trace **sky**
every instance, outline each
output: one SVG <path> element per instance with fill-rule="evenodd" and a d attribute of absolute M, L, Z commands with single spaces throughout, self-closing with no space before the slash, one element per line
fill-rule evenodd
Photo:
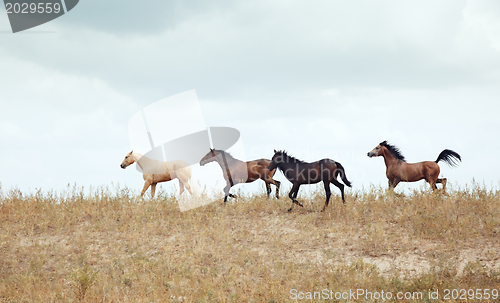
<path fill-rule="evenodd" d="M 441 162 L 441 175 L 457 188 L 470 186 L 473 180 L 490 188 L 498 188 L 500 163 L 495 156 L 500 149 L 498 134 L 500 127 L 500 2 L 493 0 L 395 1 L 188 1 L 144 1 L 139 4 L 132 2 L 83 0 L 67 14 L 35 28 L 13 34 L 4 8 L 0 9 L 0 179 L 3 191 L 18 189 L 24 192 L 64 190 L 68 186 L 125 186 L 138 191 L 142 188 L 142 176 L 133 168 L 122 170 L 119 165 L 130 150 L 128 124 L 133 115 L 145 107 L 167 97 L 195 89 L 206 126 L 223 126 L 238 129 L 241 136 L 238 145 L 247 160 L 272 157 L 274 149 L 284 149 L 301 160 L 312 161 L 327 157 L 342 163 L 354 189 L 388 185 L 382 158 L 368 158 L 366 154 L 384 139 L 398 146 L 409 162 L 434 161 L 443 149 L 452 149 L 463 157 L 460 167 L 452 168 Z M 215 163 L 193 169 L 200 174 L 199 182 L 222 188 L 220 170 Z M 399 184 L 398 191 L 423 187 L 422 181 L 412 184 Z M 237 187 L 264 190 L 263 182 Z M 177 180 L 160 186 L 166 190 L 174 190 Z M 283 194 L 291 185 L 285 180 Z M 284 181 L 284 177 L 278 173 L 276 179 Z"/>

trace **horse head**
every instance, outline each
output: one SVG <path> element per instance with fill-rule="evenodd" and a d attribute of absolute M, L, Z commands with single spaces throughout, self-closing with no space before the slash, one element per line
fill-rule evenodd
<path fill-rule="evenodd" d="M 123 161 L 120 165 L 120 167 L 124 169 L 135 162 L 133 155 L 132 156 L 133 151 L 132 151 L 126 155 Z"/>
<path fill-rule="evenodd" d="M 277 168 L 280 164 L 284 162 L 284 152 L 282 151 L 278 151 L 274 150 L 274 154 L 268 167 L 268 171 L 272 171 Z"/>
<path fill-rule="evenodd" d="M 374 157 L 381 156 L 382 154 L 382 143 L 387 142 L 385 141 L 375 147 L 373 150 L 367 153 L 367 156 L 371 158 Z"/>
<path fill-rule="evenodd" d="M 210 148 L 210 150 L 200 161 L 200 166 L 203 166 L 208 163 L 215 161 L 216 159 L 215 157 L 219 154 L 220 154 L 217 150 Z"/>
<path fill-rule="evenodd" d="M 399 161 L 406 162 L 406 160 L 404 156 L 401 152 L 399 148 L 394 145 L 390 144 L 386 141 L 383 141 L 378 145 L 370 152 L 367 154 L 369 157 L 384 156 L 384 157 L 390 154 Z"/>

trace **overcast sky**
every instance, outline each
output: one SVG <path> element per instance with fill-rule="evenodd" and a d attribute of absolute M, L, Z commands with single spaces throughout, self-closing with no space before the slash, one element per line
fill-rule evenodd
<path fill-rule="evenodd" d="M 137 111 L 163 98 L 195 89 L 207 126 L 228 126 L 239 130 L 247 159 L 272 157 L 274 149 L 285 149 L 300 159 L 313 161 L 326 156 L 342 163 L 355 188 L 386 185 L 385 166 L 381 158 L 369 159 L 365 154 L 385 139 L 399 147 L 409 162 L 435 160 L 443 148 L 453 149 L 463 157 L 463 163 L 452 170 L 441 162 L 441 175 L 457 186 L 463 187 L 475 180 L 498 189 L 500 165 L 496 155 L 500 149 L 498 134 L 500 127 L 500 5 L 498 1 L 261 1 L 88 1 L 83 0 L 69 13 L 53 21 L 21 33 L 12 34 L 5 9 L 0 10 L 0 180 L 4 192 L 14 187 L 24 191 L 64 189 L 68 183 L 86 187 L 120 183 L 136 190 L 142 189 L 142 176 L 134 169 L 121 170 L 119 165 L 130 148 L 127 122 Z M 414 185 L 398 185 L 403 190 L 423 186 L 421 182 Z"/>

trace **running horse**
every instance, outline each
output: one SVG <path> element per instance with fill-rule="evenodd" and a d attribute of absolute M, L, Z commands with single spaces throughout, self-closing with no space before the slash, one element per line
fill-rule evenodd
<path fill-rule="evenodd" d="M 315 162 L 309 163 L 299 160 L 289 155 L 284 151 L 278 151 L 274 150 L 275 153 L 269 166 L 269 170 L 280 169 L 288 180 L 293 184 L 291 191 L 289 193 L 289 197 L 292 201 L 292 206 L 288 211 L 292 210 L 294 203 L 302 207 L 304 206 L 296 200 L 299 189 L 302 184 L 314 184 L 321 181 L 323 182 L 326 194 L 326 201 L 322 210 L 323 212 L 328 205 L 331 194 L 330 187 L 330 183 L 332 183 L 340 189 L 343 203 L 345 204 L 344 189 L 344 185 L 337 180 L 339 174 L 344 184 L 351 187 L 351 183 L 347 180 L 344 168 L 340 163 L 330 159 L 323 159 Z"/>
<path fill-rule="evenodd" d="M 407 163 L 405 158 L 397 147 L 388 143 L 387 141 L 383 141 L 371 151 L 367 153 L 368 157 L 373 157 L 382 156 L 384 159 L 386 167 L 386 175 L 388 179 L 389 189 L 393 189 L 401 182 L 413 182 L 425 179 L 430 185 L 433 190 L 437 189 L 436 183 L 441 183 L 444 191 L 446 188 L 447 178 L 438 178 L 440 171 L 439 162 L 444 161 L 451 167 L 457 166 L 459 161 L 461 162 L 461 156 L 457 153 L 448 149 L 443 150 L 439 155 L 436 161 L 427 161 L 416 163 Z"/>
<path fill-rule="evenodd" d="M 235 198 L 237 197 L 229 192 L 230 188 L 235 185 L 241 183 L 250 183 L 256 180 L 260 179 L 265 182 L 268 199 L 271 192 L 271 188 L 270 184 L 274 184 L 276 187 L 276 198 L 279 198 L 279 194 L 280 182 L 273 179 L 276 170 L 269 170 L 268 167 L 271 161 L 267 159 L 261 159 L 245 162 L 236 159 L 228 153 L 222 150 L 211 149 L 200 161 L 200 166 L 203 166 L 208 163 L 215 161 L 219 164 L 223 171 L 223 175 L 226 181 L 226 186 L 224 190 L 225 195 L 224 200 L 224 204 L 227 200 L 228 196 Z"/>
<path fill-rule="evenodd" d="M 151 159 L 148 158 L 136 152 L 132 151 L 126 155 L 123 161 L 119 166 L 124 169 L 135 162 L 140 166 L 143 172 L 143 178 L 145 182 L 143 189 L 141 193 L 141 198 L 151 185 L 151 197 L 154 197 L 157 183 L 170 181 L 176 178 L 179 178 L 180 196 L 184 191 L 185 187 L 191 195 L 193 194 L 189 183 L 191 178 L 191 170 L 187 162 L 180 160 L 163 162 Z"/>

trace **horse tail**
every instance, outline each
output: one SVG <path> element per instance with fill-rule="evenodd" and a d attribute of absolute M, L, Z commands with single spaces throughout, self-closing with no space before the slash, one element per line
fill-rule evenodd
<path fill-rule="evenodd" d="M 337 166 L 337 168 L 335 176 L 336 178 L 339 172 L 340 173 L 343 183 L 349 187 L 352 187 L 351 182 L 347 180 L 344 167 L 338 162 L 335 162 Z"/>
<path fill-rule="evenodd" d="M 434 162 L 438 163 L 442 160 L 447 163 L 450 167 L 454 167 L 458 165 L 459 163 L 457 162 L 461 162 L 461 156 L 457 153 L 451 150 L 445 149 L 439 155 L 436 161 Z"/>

